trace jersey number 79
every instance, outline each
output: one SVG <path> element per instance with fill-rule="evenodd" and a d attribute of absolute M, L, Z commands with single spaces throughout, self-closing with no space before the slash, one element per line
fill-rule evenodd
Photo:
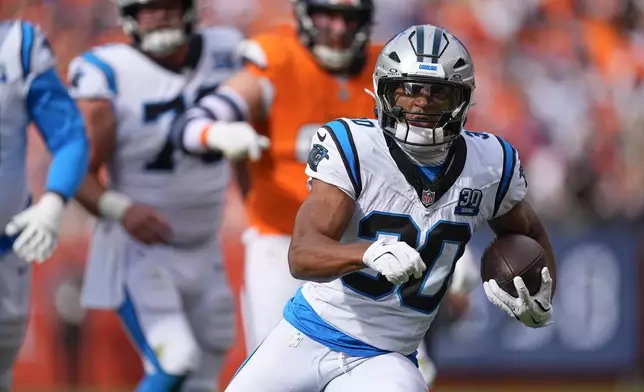
<path fill-rule="evenodd" d="M 143 106 L 144 120 L 147 123 L 157 121 L 160 117 L 166 114 L 172 114 L 175 118 L 181 115 L 186 109 L 186 103 L 183 95 L 178 95 L 173 99 L 161 102 L 147 103 Z M 161 171 L 170 172 L 174 170 L 175 164 L 174 154 L 175 150 L 175 146 L 171 138 L 170 132 L 168 132 L 168 136 L 163 146 L 154 159 L 146 163 L 145 170 L 152 171 Z M 200 88 L 194 100 L 195 103 L 204 96 L 216 90 L 218 85 Z M 206 163 L 218 162 L 223 157 L 218 153 L 202 154 L 201 159 Z"/>

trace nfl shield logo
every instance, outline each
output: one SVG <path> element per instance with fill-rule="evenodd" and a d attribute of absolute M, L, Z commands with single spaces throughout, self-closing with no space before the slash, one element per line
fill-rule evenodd
<path fill-rule="evenodd" d="M 423 190 L 421 200 L 422 204 L 426 207 L 428 207 L 432 205 L 435 201 L 435 194 L 433 191 L 429 190 Z"/>

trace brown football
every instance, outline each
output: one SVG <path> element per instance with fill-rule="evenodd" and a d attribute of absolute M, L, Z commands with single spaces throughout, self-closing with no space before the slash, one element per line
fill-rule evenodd
<path fill-rule="evenodd" d="M 527 236 L 513 234 L 500 236 L 486 249 L 481 258 L 481 277 L 484 282 L 494 278 L 502 289 L 513 296 L 519 297 L 513 282 L 514 277 L 520 276 L 523 280 L 531 295 L 537 294 L 541 284 L 541 271 L 546 265 L 545 251 L 539 243 Z"/>

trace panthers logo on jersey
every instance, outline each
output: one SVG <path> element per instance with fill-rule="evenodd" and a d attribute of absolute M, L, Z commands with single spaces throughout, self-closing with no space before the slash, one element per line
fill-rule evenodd
<path fill-rule="evenodd" d="M 309 166 L 313 171 L 317 172 L 317 168 L 320 162 L 324 159 L 329 159 L 328 150 L 323 146 L 319 144 L 314 144 L 309 154 L 307 162 Z"/>

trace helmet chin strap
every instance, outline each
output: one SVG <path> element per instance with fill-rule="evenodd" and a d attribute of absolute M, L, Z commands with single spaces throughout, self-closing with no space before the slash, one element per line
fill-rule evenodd
<path fill-rule="evenodd" d="M 452 143 L 452 141 L 435 145 L 418 145 L 424 142 L 421 140 L 412 140 L 415 139 L 421 139 L 430 138 L 435 141 L 439 140 L 443 141 L 443 127 L 434 128 L 431 132 L 427 129 L 411 125 L 407 122 L 398 120 L 396 126 L 396 134 L 402 133 L 401 130 L 409 137 L 409 132 L 414 136 L 410 143 L 404 143 L 396 139 L 397 143 L 410 159 L 415 164 L 423 166 L 433 166 L 440 165 L 445 162 L 447 156 Z M 397 106 L 392 109 L 392 114 L 400 119 L 404 118 L 401 107 Z M 461 111 L 465 104 L 463 101 L 452 113 L 453 118 Z"/>

